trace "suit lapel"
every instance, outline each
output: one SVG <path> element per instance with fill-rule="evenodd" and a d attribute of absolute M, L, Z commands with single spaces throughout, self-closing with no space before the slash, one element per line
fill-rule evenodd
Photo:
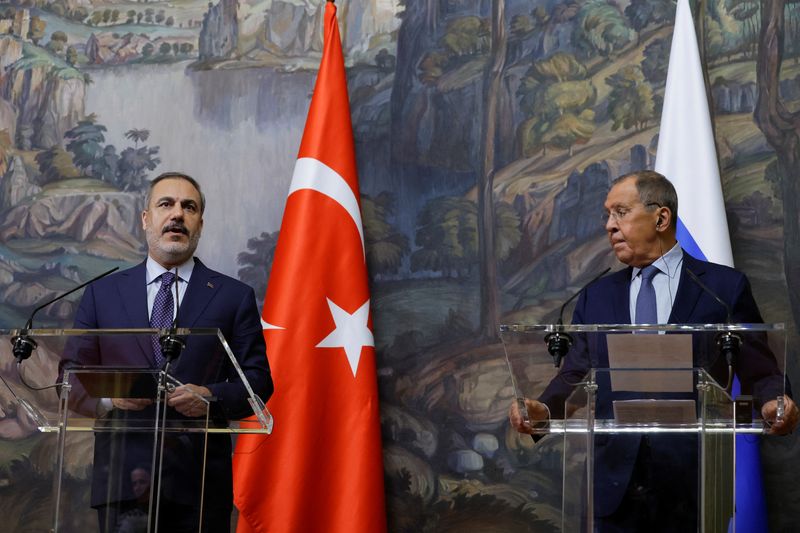
<path fill-rule="evenodd" d="M 614 289 L 612 295 L 613 300 L 612 307 L 614 314 L 614 323 L 621 324 L 631 324 L 630 307 L 630 282 L 632 269 L 629 267 L 613 274 L 613 281 Z"/>
<path fill-rule="evenodd" d="M 193 327 L 205 309 L 221 287 L 223 283 L 223 278 L 206 267 L 199 259 L 195 258 L 195 264 L 192 272 L 190 281 L 185 294 L 184 299 L 180 304 L 178 314 L 178 326 L 184 328 L 189 328 Z"/>
<path fill-rule="evenodd" d="M 703 291 L 695 281 L 694 282 L 686 271 L 687 267 L 702 280 L 706 272 L 705 264 L 691 257 L 688 253 L 684 252 L 683 261 L 678 289 L 668 323 L 691 323 L 691 316 Z"/>
<path fill-rule="evenodd" d="M 128 318 L 128 323 L 134 328 L 149 328 L 146 282 L 146 266 L 144 262 L 134 267 L 122 272 L 119 279 L 118 288 L 123 309 Z M 153 365 L 153 350 L 149 336 L 137 335 L 136 338 L 141 350 L 143 361 L 148 367 Z"/>

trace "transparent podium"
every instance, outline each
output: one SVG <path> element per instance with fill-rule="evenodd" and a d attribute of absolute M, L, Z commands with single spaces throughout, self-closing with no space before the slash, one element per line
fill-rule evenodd
<path fill-rule="evenodd" d="M 553 525 L 561 532 L 594 531 L 595 523 L 627 485 L 638 457 L 644 453 L 658 466 L 647 470 L 682 480 L 696 511 L 696 532 L 725 532 L 735 530 L 736 503 L 735 498 L 737 436 L 751 439 L 766 429 L 757 405 L 775 399 L 781 417 L 782 395 L 785 389 L 786 337 L 783 324 L 715 324 L 707 325 L 502 325 L 500 332 L 518 405 L 522 405 L 522 398 L 548 400 L 550 421 L 529 420 L 537 445 L 561 451 L 560 468 L 551 468 L 549 484 L 561 494 L 560 515 Z M 534 463 L 527 466 L 542 475 L 547 470 Z M 744 389 L 739 392 L 736 374 L 741 375 Z"/>
<path fill-rule="evenodd" d="M 43 436 L 37 443 L 35 471 L 46 472 L 52 487 L 47 506 L 52 520 L 48 530 L 61 533 L 102 531 L 106 533 L 208 530 L 216 511 L 226 514 L 219 501 L 230 502 L 232 435 L 243 433 L 270 434 L 274 421 L 259 395 L 262 386 L 254 378 L 261 375 L 258 367 L 242 367 L 218 329 L 178 329 L 168 330 L 21 330 L 0 332 L 14 346 L 31 341 L 34 354 L 28 359 L 17 362 L 15 372 L 5 371 L 1 392 L 6 404 L 35 425 Z M 180 344 L 180 352 L 160 368 L 152 368 L 153 343 L 165 340 Z M 195 385 L 208 385 L 209 395 Z"/>

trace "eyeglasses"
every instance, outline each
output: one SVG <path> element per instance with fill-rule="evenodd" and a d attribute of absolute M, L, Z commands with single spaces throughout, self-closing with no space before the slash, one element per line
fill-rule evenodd
<path fill-rule="evenodd" d="M 617 222 L 623 221 L 628 214 L 636 207 L 620 206 L 616 206 L 611 211 L 601 214 L 601 224 L 606 225 L 610 217 Z M 656 202 L 649 202 L 645 204 L 641 204 L 647 209 L 654 205 L 659 208 L 663 206 Z"/>

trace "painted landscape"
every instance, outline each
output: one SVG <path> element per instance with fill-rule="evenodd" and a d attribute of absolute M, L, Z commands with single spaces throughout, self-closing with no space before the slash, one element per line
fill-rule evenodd
<path fill-rule="evenodd" d="M 561 500 L 562 442 L 549 437 L 535 446 L 509 429 L 506 415 L 513 391 L 497 324 L 554 322 L 563 301 L 604 268 L 619 266 L 609 250 L 599 215 L 611 180 L 624 172 L 653 167 L 675 10 L 670 0 L 346 0 L 338 3 L 357 149 L 379 371 L 388 515 L 391 531 L 557 531 Z M 126 1 L 90 0 L 0 1 L 0 329 L 21 328 L 36 306 L 112 267 L 136 265 L 145 255 L 139 218 L 148 181 L 165 170 L 182 170 L 199 179 L 209 200 L 199 256 L 211 267 L 241 278 L 263 298 L 289 183 L 321 52 L 321 0 Z M 798 210 L 800 75 L 800 3 L 708 0 L 692 6 L 704 56 L 735 264 L 749 275 L 765 321 L 788 324 L 791 378 L 799 384 L 797 331 L 800 309 L 800 225 Z M 41 433 L 0 385 L 0 509 L 8 519 L 4 532 L 42 531 L 48 527 L 54 439 Z M 797 437 L 764 440 L 762 451 L 773 531 L 792 531 L 800 498 Z M 30 392 L 20 382 L 9 342 L 0 343 L 0 371 L 13 389 L 51 414 L 58 410 L 54 391 Z M 58 347 L 45 341 L 24 367 L 26 377 L 40 385 L 55 381 Z M 88 440 L 71 443 L 68 489 L 78 495 L 85 491 Z M 38 312 L 35 327 L 70 326 L 79 293 Z M 93 531 L 97 524 L 91 512 L 75 516 L 74 531 Z"/>

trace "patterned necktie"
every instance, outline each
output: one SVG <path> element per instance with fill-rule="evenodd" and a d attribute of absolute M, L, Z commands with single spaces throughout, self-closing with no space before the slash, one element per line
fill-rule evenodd
<path fill-rule="evenodd" d="M 175 279 L 175 274 L 171 272 L 164 272 L 161 276 L 161 285 L 155 298 L 151 314 L 150 325 L 152 328 L 161 329 L 170 328 L 173 322 L 174 302 L 173 296 L 170 288 L 172 283 Z M 151 338 L 154 351 L 154 357 L 156 368 L 162 368 L 164 361 L 158 335 L 155 335 Z"/>
<path fill-rule="evenodd" d="M 637 298 L 635 311 L 636 315 L 635 318 L 637 324 L 658 324 L 656 293 L 652 283 L 652 279 L 660 270 L 652 264 L 640 270 L 640 274 L 642 279 L 640 289 Z"/>

